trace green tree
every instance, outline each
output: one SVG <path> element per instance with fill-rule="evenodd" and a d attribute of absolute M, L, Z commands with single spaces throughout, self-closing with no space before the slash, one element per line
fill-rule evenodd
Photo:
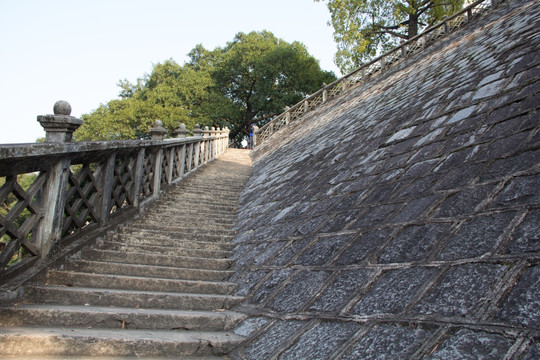
<path fill-rule="evenodd" d="M 224 49 L 216 49 L 220 54 L 212 72 L 215 83 L 215 93 L 222 95 L 224 99 L 215 98 L 220 104 L 223 110 L 215 113 L 213 120 L 226 119 L 231 130 L 231 137 L 238 143 L 249 134 L 249 128 L 252 123 L 261 126 L 274 116 L 282 112 L 285 106 L 297 103 L 307 95 L 321 88 L 324 83 L 332 82 L 336 78 L 333 73 L 321 70 L 318 61 L 308 53 L 304 45 L 298 42 L 289 43 L 277 38 L 271 33 L 267 31 L 262 32 L 238 33 L 235 37 Z"/>
<path fill-rule="evenodd" d="M 180 123 L 185 123 L 188 128 L 192 128 L 196 122 L 207 123 L 208 119 L 201 119 L 193 109 L 200 105 L 206 95 L 206 88 L 213 83 L 209 73 L 198 72 L 188 67 L 179 65 L 172 60 L 154 65 L 152 72 L 137 80 L 137 84 L 132 84 L 125 80 L 119 82 L 120 92 L 120 98 L 101 105 L 91 113 L 82 116 L 84 123 L 74 134 L 76 141 L 116 140 L 148 138 L 149 129 L 156 119 L 160 119 L 171 135 Z"/>
<path fill-rule="evenodd" d="M 337 43 L 338 48 L 335 58 L 336 65 L 345 73 L 350 71 L 360 66 L 362 61 L 368 60 L 397 45 L 400 41 L 407 40 L 417 35 L 422 27 L 432 25 L 462 8 L 464 0 L 326 0 L 331 16 L 330 22 L 334 29 L 334 38 Z"/>
<path fill-rule="evenodd" d="M 119 98 L 102 105 L 90 114 L 83 116 L 84 123 L 75 133 L 75 140 L 105 140 L 145 138 L 155 119 L 160 119 L 171 134 L 180 123 L 185 123 L 188 129 L 192 129 L 196 123 L 209 126 L 227 126 L 231 131 L 230 135 L 238 144 L 248 135 L 250 124 L 261 126 L 283 110 L 285 106 L 293 105 L 322 86 L 335 80 L 335 74 L 321 70 L 317 60 L 310 55 L 302 44 L 297 42 L 290 44 L 277 38 L 269 31 L 245 33 L 240 33 L 224 47 L 208 50 L 199 44 L 188 54 L 190 59 L 183 67 L 170 60 L 155 65 L 151 72 L 133 84 L 125 80 L 119 82 L 120 91 Z"/>

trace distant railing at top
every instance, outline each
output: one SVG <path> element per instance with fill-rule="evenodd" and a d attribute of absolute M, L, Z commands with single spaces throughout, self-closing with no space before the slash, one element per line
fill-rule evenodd
<path fill-rule="evenodd" d="M 55 104 L 54 115 L 38 116 L 38 120 L 46 131 L 46 143 L 0 145 L 0 284 L 30 268 L 41 260 L 47 260 L 50 256 L 74 241 L 106 229 L 116 222 L 134 215 L 150 202 L 156 199 L 161 191 L 169 185 L 176 183 L 202 165 L 212 160 L 228 148 L 229 129 L 200 128 L 197 124 L 190 137 L 183 123 L 176 131 L 177 138 L 163 140 L 166 131 L 158 119 L 150 130 L 152 140 L 107 141 L 89 142 L 71 142 L 72 133 L 82 124 L 82 120 L 70 116 L 71 108 L 67 102 L 61 101 Z"/>
<path fill-rule="evenodd" d="M 385 53 L 332 83 L 326 86 L 290 108 L 286 108 L 284 112 L 263 126 L 255 132 L 255 145 L 258 145 L 270 137 L 273 133 L 286 126 L 291 122 L 301 117 L 307 112 L 346 91 L 357 84 L 384 72 L 392 65 L 402 59 L 406 59 L 412 54 L 424 48 L 436 40 L 460 27 L 465 23 L 495 7 L 504 0 L 480 0 L 475 2 L 437 24 L 427 29 L 420 34 Z"/>

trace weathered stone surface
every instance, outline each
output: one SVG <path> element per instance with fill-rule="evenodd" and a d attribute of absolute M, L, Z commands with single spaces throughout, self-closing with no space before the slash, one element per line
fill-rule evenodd
<path fill-rule="evenodd" d="M 540 252 L 540 231 L 538 228 L 538 219 L 540 219 L 540 210 L 534 210 L 529 212 L 523 221 L 514 232 L 512 238 L 512 242 L 508 245 L 507 250 L 509 253 L 518 254 L 525 252 Z"/>
<path fill-rule="evenodd" d="M 516 0 L 502 3 L 496 10 L 429 46 L 425 50 L 393 65 L 383 74 L 356 85 L 275 133 L 253 151 L 253 175 L 241 197 L 235 244 L 246 259 L 237 263 L 239 291 L 248 298 L 241 306 L 257 317 L 274 318 L 279 326 L 301 322 L 292 335 L 276 338 L 275 325 L 256 331 L 236 353 L 242 359 L 336 357 L 341 359 L 410 358 L 534 358 L 540 337 L 538 277 L 540 218 L 540 51 L 540 2 Z M 353 335 L 345 331 L 347 323 L 359 326 Z M 261 340 L 275 351 L 263 349 Z M 266 274 L 260 280 L 253 274 Z"/>
<path fill-rule="evenodd" d="M 384 274 L 382 277 L 352 310 L 352 313 L 356 315 L 369 315 L 385 313 L 400 313 L 419 289 L 429 278 L 435 274 L 436 270 L 427 268 L 408 268 L 410 269 L 391 270 Z"/>
<path fill-rule="evenodd" d="M 332 358 L 332 354 L 359 329 L 359 325 L 352 323 L 327 322 L 323 323 L 309 330 L 302 335 L 294 345 L 282 354 L 279 358 L 284 360 L 288 359 L 292 360 L 297 359 L 320 359 L 322 360 Z"/>
<path fill-rule="evenodd" d="M 505 212 L 503 213 L 497 213 L 487 216 L 479 216 L 471 220 L 464 223 L 459 229 L 456 234 L 449 239 L 442 251 L 438 254 L 437 259 L 442 260 L 452 260 L 476 257 L 481 256 L 494 249 L 500 238 L 504 237 L 504 229 L 508 226 L 515 216 L 515 212 Z"/>
<path fill-rule="evenodd" d="M 306 302 L 319 290 L 328 276 L 328 272 L 320 271 L 316 272 L 304 271 L 295 275 L 295 277 L 269 302 L 268 307 L 279 312 L 294 312 L 305 306 Z"/>
<path fill-rule="evenodd" d="M 461 329 L 458 332 L 446 339 L 428 359 L 438 359 L 442 360 L 451 359 L 477 359 L 481 358 L 486 359 L 498 359 L 503 358 L 506 353 L 512 345 L 512 341 L 500 335 L 474 331 L 466 329 Z"/>
<path fill-rule="evenodd" d="M 354 270 L 344 271 L 338 275 L 334 281 L 330 285 L 317 299 L 309 308 L 311 310 L 326 312 L 339 312 L 348 301 L 353 296 L 357 293 L 357 291 L 368 283 L 368 279 L 372 272 L 366 269 L 362 269 L 360 270 Z"/>
<path fill-rule="evenodd" d="M 524 325 L 525 326 L 540 327 L 540 266 L 537 265 L 526 270 L 503 303 L 497 317 L 511 323 Z"/>
<path fill-rule="evenodd" d="M 245 351 L 245 355 L 254 359 L 262 359 L 269 358 L 270 355 L 278 350 L 280 344 L 287 340 L 304 326 L 304 322 L 298 321 L 279 321 L 275 323 L 266 331 L 253 342 L 248 345 Z"/>
<path fill-rule="evenodd" d="M 363 336 L 346 351 L 341 359 L 345 360 L 364 359 L 380 359 L 383 354 L 392 354 L 392 358 L 401 359 L 409 358 L 417 349 L 421 345 L 423 341 L 429 338 L 431 331 L 419 328 L 417 329 L 413 328 L 383 325 L 376 326 L 369 331 Z"/>
<path fill-rule="evenodd" d="M 404 228 L 392 241 L 384 250 L 379 257 L 378 261 L 381 263 L 406 262 L 421 261 L 426 259 L 427 257 L 449 232 L 450 228 L 450 224 L 426 224 L 424 225 L 415 225 Z"/>
<path fill-rule="evenodd" d="M 467 264 L 469 265 L 456 266 L 448 270 L 431 290 L 416 306 L 413 311 L 424 314 L 438 314 L 450 316 L 453 315 L 464 316 L 472 312 L 480 303 L 486 299 L 486 295 L 492 290 L 496 282 L 505 270 L 505 266 L 485 264 Z"/>

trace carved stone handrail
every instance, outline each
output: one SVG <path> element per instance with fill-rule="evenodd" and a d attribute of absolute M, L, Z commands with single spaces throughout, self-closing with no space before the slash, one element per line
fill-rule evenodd
<path fill-rule="evenodd" d="M 292 107 L 287 107 L 284 112 L 260 128 L 255 135 L 255 146 L 260 144 L 267 139 L 275 132 L 286 126 L 291 122 L 301 117 L 307 112 L 348 90 L 359 83 L 387 71 L 391 65 L 417 52 L 441 37 L 453 31 L 472 19 L 497 6 L 502 0 L 478 0 L 460 11 L 435 25 L 425 30 L 420 34 L 372 60 L 364 64 L 357 69 L 324 87 Z"/>
<path fill-rule="evenodd" d="M 47 131 L 46 143 L 6 145 L 0 145 L 0 179 L 4 180 L 0 187 L 0 204 L 3 210 L 0 214 L 0 283 L 27 270 L 37 263 L 41 263 L 60 251 L 63 246 L 83 237 L 105 230 L 120 219 L 131 217 L 142 211 L 147 204 L 153 201 L 169 186 L 178 182 L 204 164 L 212 160 L 225 151 L 228 146 L 229 129 L 213 129 L 207 133 L 186 137 L 185 126 L 181 125 L 177 133 L 179 138 L 161 140 L 166 131 L 158 120 L 150 132 L 154 138 L 150 140 L 79 142 L 70 142 L 72 132 L 81 124 L 81 120 L 70 116 L 64 103 L 64 110 L 56 110 L 54 115 L 39 116 L 38 120 Z M 32 178 L 31 184 L 23 186 L 20 182 L 23 173 Z"/>

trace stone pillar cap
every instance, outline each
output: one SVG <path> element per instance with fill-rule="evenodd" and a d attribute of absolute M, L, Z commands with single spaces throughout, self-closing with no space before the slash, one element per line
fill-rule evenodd
<path fill-rule="evenodd" d="M 165 134 L 167 134 L 167 130 L 162 126 L 164 124 L 159 120 L 155 120 L 154 127 L 150 128 L 150 134 L 152 138 L 152 140 L 162 140 Z"/>
<path fill-rule="evenodd" d="M 46 134 L 46 142 L 71 142 L 73 132 L 81 126 L 84 120 L 70 116 L 71 112 L 71 106 L 67 101 L 61 100 L 55 103 L 53 107 L 54 115 L 38 115 L 37 120 L 45 130 Z"/>

